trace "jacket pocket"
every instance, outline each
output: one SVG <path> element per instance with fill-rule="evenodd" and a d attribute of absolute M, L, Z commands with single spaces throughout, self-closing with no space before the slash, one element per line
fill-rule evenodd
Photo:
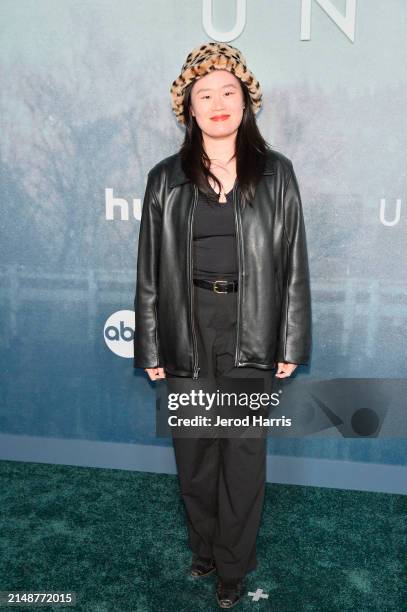
<path fill-rule="evenodd" d="M 274 267 L 275 277 L 275 288 L 277 296 L 276 301 L 277 304 L 279 308 L 281 308 L 282 302 L 282 290 L 280 273 L 278 267 Z"/>

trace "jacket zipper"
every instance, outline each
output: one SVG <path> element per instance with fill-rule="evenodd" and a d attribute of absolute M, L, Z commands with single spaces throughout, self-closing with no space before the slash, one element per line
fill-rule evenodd
<path fill-rule="evenodd" d="M 237 308 L 237 325 L 236 338 L 235 361 L 235 366 L 238 367 L 242 364 L 238 361 L 239 347 L 239 334 L 240 328 L 241 306 L 241 298 L 242 276 L 242 269 L 241 246 L 241 239 L 239 217 L 237 209 L 236 194 L 236 184 L 233 189 L 233 202 L 235 218 L 236 236 L 237 240 L 238 262 L 238 285 Z"/>
<path fill-rule="evenodd" d="M 198 197 L 198 189 L 194 184 L 194 196 L 189 226 L 189 272 L 190 294 L 190 314 L 192 327 L 193 347 L 193 360 L 194 364 L 193 375 L 193 379 L 198 379 L 199 375 L 200 367 L 198 367 L 198 354 L 196 336 L 194 321 L 193 296 L 193 272 L 192 249 L 192 239 L 193 217 Z M 236 337 L 235 366 L 240 367 L 242 364 L 238 361 L 239 343 L 239 338 L 241 311 L 242 262 L 241 253 L 241 249 L 240 226 L 236 200 L 236 184 L 233 189 L 233 201 L 235 220 L 237 243 L 239 276 L 238 285 L 237 310 L 237 330 Z"/>
<path fill-rule="evenodd" d="M 196 185 L 194 185 L 194 196 L 192 208 L 190 216 L 189 231 L 189 275 L 190 297 L 190 312 L 192 332 L 193 342 L 193 379 L 198 379 L 200 369 L 198 366 L 198 355 L 196 335 L 194 321 L 193 294 L 194 289 L 193 282 L 193 264 L 192 257 L 193 259 L 192 246 L 193 218 L 194 212 L 198 198 L 198 189 Z"/>

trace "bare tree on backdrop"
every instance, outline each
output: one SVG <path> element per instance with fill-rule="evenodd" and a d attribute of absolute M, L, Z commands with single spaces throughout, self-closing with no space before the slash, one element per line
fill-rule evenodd
<path fill-rule="evenodd" d="M 33 67 L 22 60 L 9 65 L 6 78 L 8 94 L 1 97 L 3 137 L 0 150 L 0 161 L 3 177 L 7 182 L 7 205 L 8 229 L 16 234 L 23 225 L 29 234 L 19 232 L 29 243 L 29 262 L 33 265 L 60 270 L 100 267 L 106 269 L 134 268 L 134 253 L 129 251 L 135 247 L 137 222 L 132 216 L 132 199 L 143 196 L 147 171 L 151 165 L 166 154 L 163 143 L 173 142 L 175 133 L 168 119 L 171 115 L 169 94 L 167 108 L 151 83 L 143 66 L 154 59 L 143 56 L 136 65 L 118 46 L 117 42 L 95 37 L 96 29 L 94 23 L 86 47 L 73 48 L 72 64 Z M 107 222 L 105 218 L 105 190 L 113 187 L 114 196 L 127 199 L 130 211 L 130 222 Z M 18 251 L 13 249 L 11 262 L 26 263 L 21 243 Z"/>

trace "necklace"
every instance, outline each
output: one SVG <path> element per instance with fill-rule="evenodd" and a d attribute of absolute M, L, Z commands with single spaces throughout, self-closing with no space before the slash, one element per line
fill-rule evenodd
<path fill-rule="evenodd" d="M 226 195 L 224 191 L 225 190 L 221 190 L 219 195 L 219 199 L 218 199 L 219 204 L 223 204 L 227 203 L 227 200 Z M 225 197 L 225 201 L 221 201 L 221 199 L 220 199 L 223 195 Z"/>
<path fill-rule="evenodd" d="M 213 200 L 211 201 L 215 203 L 215 206 L 222 205 L 222 206 L 228 203 L 227 195 L 223 189 L 218 194 L 212 187 L 213 197 L 207 199 Z M 225 201 L 221 201 L 220 199 L 223 195 L 225 199 Z"/>
<path fill-rule="evenodd" d="M 222 188 L 221 187 L 220 193 L 217 193 L 211 185 L 210 186 L 213 193 L 216 197 L 216 202 L 219 204 L 224 205 L 228 203 L 227 196 L 233 189 L 233 187 L 236 181 L 236 177 L 235 180 L 233 184 L 232 189 L 226 194 L 225 190 Z M 225 201 L 221 201 L 220 198 L 223 196 L 225 199 Z"/>

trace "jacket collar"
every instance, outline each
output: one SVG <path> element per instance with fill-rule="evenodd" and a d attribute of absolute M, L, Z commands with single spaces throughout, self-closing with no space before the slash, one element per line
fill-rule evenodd
<path fill-rule="evenodd" d="M 172 162 L 169 166 L 168 171 L 169 176 L 168 181 L 169 188 L 172 188 L 176 186 L 191 181 L 185 174 L 182 168 L 181 161 L 180 153 L 178 153 L 173 156 Z M 263 175 L 276 174 L 275 159 L 273 155 L 269 153 L 266 158 L 266 162 L 264 172 L 263 170 Z"/>

